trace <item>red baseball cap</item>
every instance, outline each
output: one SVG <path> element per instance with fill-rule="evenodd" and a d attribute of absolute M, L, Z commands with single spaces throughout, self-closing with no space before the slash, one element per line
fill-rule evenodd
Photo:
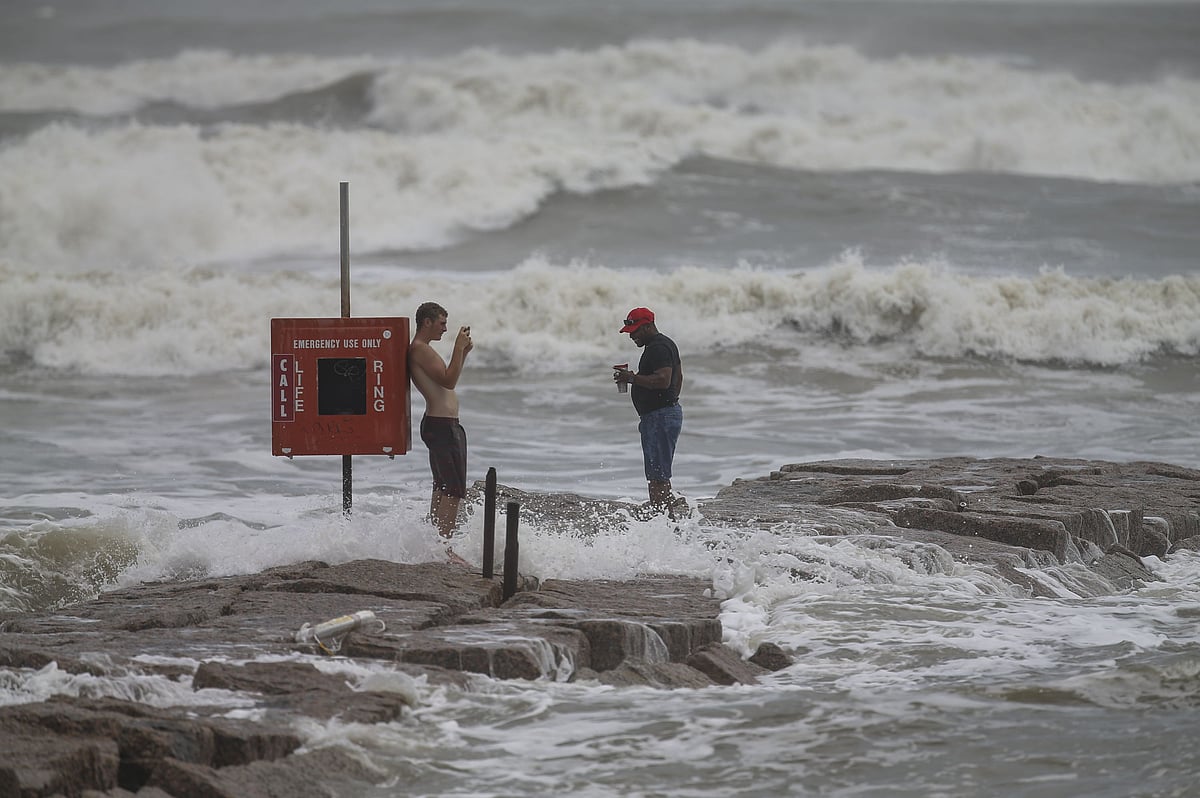
<path fill-rule="evenodd" d="M 655 314 L 650 309 L 643 307 L 638 307 L 630 311 L 624 321 L 624 326 L 620 329 L 619 333 L 626 333 L 633 332 L 646 324 L 655 322 Z"/>

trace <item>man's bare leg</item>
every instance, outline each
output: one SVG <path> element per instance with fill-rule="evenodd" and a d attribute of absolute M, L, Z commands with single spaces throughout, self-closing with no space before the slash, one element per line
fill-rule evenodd
<path fill-rule="evenodd" d="M 434 489 L 432 496 L 430 510 L 430 517 L 437 527 L 439 534 L 443 537 L 448 539 L 452 537 L 457 524 L 460 499 Z"/>
<path fill-rule="evenodd" d="M 435 489 L 432 494 L 430 516 L 438 529 L 439 535 L 449 543 L 457 526 L 457 522 L 460 499 L 443 493 Z M 463 566 L 469 566 L 469 563 L 456 553 L 447 544 L 447 555 L 452 563 Z"/>

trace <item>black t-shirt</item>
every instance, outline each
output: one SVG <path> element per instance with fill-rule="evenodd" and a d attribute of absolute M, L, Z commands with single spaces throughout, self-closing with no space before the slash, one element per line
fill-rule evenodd
<path fill-rule="evenodd" d="M 659 333 L 648 340 L 644 347 L 637 371 L 637 375 L 649 375 L 664 367 L 670 367 L 672 371 L 671 384 L 666 389 L 654 390 L 633 384 L 630 394 L 633 404 L 639 416 L 677 403 L 680 380 L 681 362 L 676 344 L 664 334 Z"/>

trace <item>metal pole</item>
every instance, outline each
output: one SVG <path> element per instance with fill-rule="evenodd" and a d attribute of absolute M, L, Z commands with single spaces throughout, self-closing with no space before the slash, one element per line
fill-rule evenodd
<path fill-rule="evenodd" d="M 490 467 L 487 473 L 485 485 L 485 497 L 483 551 L 483 578 L 491 580 L 494 576 L 494 559 L 497 477 L 495 467 Z"/>
<path fill-rule="evenodd" d="M 341 279 L 341 318 L 350 318 L 350 273 L 349 250 L 349 213 L 348 182 L 342 181 L 340 185 L 340 225 Z M 349 517 L 352 507 L 352 455 L 342 455 L 343 513 Z"/>
<path fill-rule="evenodd" d="M 351 318 L 350 302 L 349 213 L 348 182 L 342 181 L 340 185 L 341 263 L 341 318 Z"/>
<path fill-rule="evenodd" d="M 515 594 L 517 586 L 519 549 L 518 536 L 519 514 L 519 504 L 515 502 L 508 502 L 507 509 L 506 547 L 504 557 L 503 586 L 502 592 L 503 600 L 507 600 Z"/>

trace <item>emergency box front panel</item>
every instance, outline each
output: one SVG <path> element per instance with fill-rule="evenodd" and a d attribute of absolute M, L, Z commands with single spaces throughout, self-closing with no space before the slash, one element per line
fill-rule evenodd
<path fill-rule="evenodd" d="M 271 320 L 272 399 L 272 454 L 278 456 L 319 455 L 406 454 L 411 448 L 411 405 L 407 364 L 409 319 L 404 317 L 360 317 L 356 318 L 276 318 Z"/>

